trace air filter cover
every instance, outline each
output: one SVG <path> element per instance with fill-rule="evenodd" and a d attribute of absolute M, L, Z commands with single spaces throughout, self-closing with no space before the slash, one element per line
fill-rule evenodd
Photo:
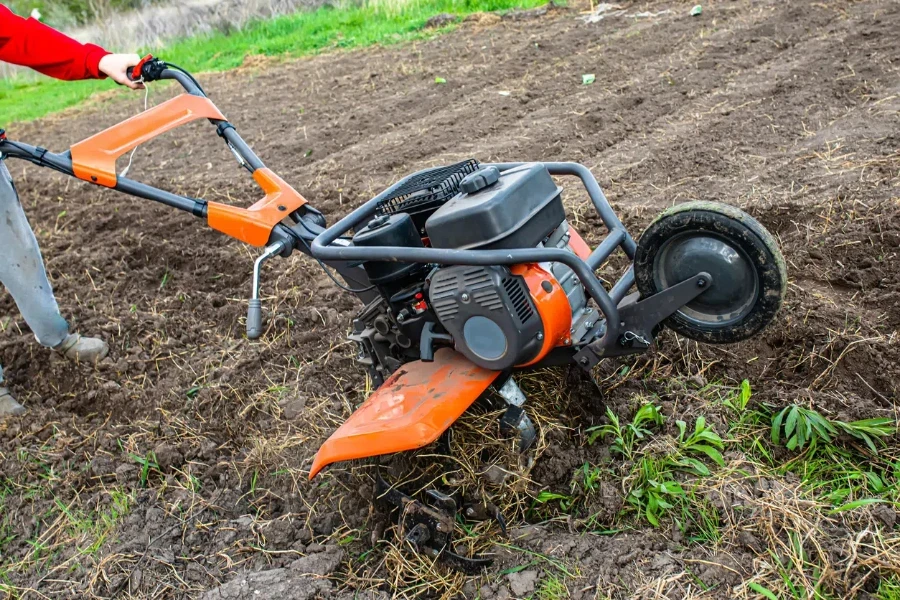
<path fill-rule="evenodd" d="M 460 193 L 440 207 L 426 222 L 426 230 L 432 246 L 436 248 L 469 249 L 489 249 L 534 248 L 550 234 L 565 218 L 561 195 L 562 189 L 556 185 L 545 166 L 540 163 L 528 163 L 502 173 L 495 182 L 489 183 L 494 177 L 479 178 L 473 193 Z M 477 172 L 466 179 L 479 177 Z"/>

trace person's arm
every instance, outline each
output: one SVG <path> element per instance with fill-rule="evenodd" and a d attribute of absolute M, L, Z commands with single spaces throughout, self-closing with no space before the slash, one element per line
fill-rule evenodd
<path fill-rule="evenodd" d="M 110 77 L 119 83 L 133 87 L 140 87 L 128 81 L 125 75 L 126 69 L 139 61 L 138 55 L 115 55 L 94 44 L 83 44 L 32 18 L 25 19 L 15 14 L 5 6 L 0 3 L 0 61 L 7 62 L 31 68 L 48 76 L 64 80 L 73 80 Z"/>

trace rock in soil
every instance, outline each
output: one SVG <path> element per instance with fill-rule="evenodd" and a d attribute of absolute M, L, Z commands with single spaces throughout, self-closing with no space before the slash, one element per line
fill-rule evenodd
<path fill-rule="evenodd" d="M 533 592 L 537 583 L 539 574 L 537 570 L 531 569 L 513 573 L 507 575 L 510 590 L 515 597 L 525 597 Z"/>
<path fill-rule="evenodd" d="M 201 600 L 256 600 L 264 598 L 283 600 L 310 600 L 330 593 L 334 586 L 329 580 L 307 576 L 282 568 L 239 575 L 233 580 L 216 588 L 207 591 L 201 596 Z"/>

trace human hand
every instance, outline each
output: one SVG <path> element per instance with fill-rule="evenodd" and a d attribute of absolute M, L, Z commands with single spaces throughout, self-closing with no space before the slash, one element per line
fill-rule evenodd
<path fill-rule="evenodd" d="M 141 58 L 136 54 L 108 54 L 101 59 L 98 66 L 100 71 L 116 82 L 132 89 L 144 89 L 143 83 L 132 81 L 128 79 L 128 72 L 136 65 L 140 62 Z"/>

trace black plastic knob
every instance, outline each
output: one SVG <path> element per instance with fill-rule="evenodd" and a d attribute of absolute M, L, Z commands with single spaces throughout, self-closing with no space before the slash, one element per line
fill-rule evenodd
<path fill-rule="evenodd" d="M 390 220 L 390 215 L 380 215 L 370 220 L 366 227 L 367 229 L 372 230 L 377 229 L 386 225 Z"/>
<path fill-rule="evenodd" d="M 497 167 L 489 166 L 480 169 L 470 174 L 463 178 L 459 185 L 460 191 L 467 194 L 475 193 L 492 185 L 499 181 L 500 173 Z"/>

